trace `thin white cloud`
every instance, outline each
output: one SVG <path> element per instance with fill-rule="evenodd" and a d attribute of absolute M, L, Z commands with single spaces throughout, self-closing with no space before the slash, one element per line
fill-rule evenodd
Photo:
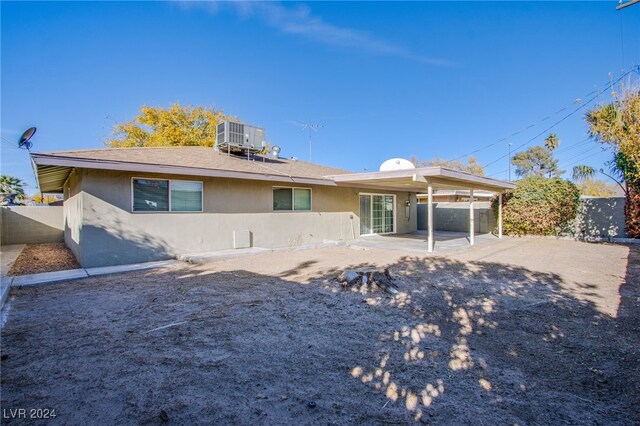
<path fill-rule="evenodd" d="M 368 33 L 347 27 L 342 27 L 326 22 L 320 17 L 312 15 L 310 9 L 303 5 L 288 7 L 276 2 L 248 2 L 242 1 L 222 2 L 214 1 L 212 2 L 181 2 L 184 7 L 203 7 L 211 13 L 217 14 L 229 7 L 233 12 L 242 17 L 249 18 L 254 17 L 260 20 L 266 25 L 283 33 L 301 37 L 320 43 L 358 49 L 378 54 L 400 57 L 424 63 L 435 65 L 452 65 L 451 61 L 444 59 L 426 56 L 415 52 L 403 46 L 377 38 Z"/>

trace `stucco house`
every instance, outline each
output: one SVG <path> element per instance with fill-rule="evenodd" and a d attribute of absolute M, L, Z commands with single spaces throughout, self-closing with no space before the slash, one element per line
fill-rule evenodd
<path fill-rule="evenodd" d="M 182 254 L 246 247 L 280 248 L 349 241 L 368 234 L 409 233 L 417 230 L 416 195 L 428 189 L 472 188 L 498 192 L 513 187 L 510 183 L 437 167 L 379 172 L 356 173 L 297 160 L 257 156 L 250 158 L 230 155 L 205 147 L 160 147 L 152 148 L 104 149 L 32 153 L 31 158 L 41 192 L 64 193 L 65 241 L 84 268 L 166 259 Z M 430 228 L 429 251 L 434 246 Z"/>

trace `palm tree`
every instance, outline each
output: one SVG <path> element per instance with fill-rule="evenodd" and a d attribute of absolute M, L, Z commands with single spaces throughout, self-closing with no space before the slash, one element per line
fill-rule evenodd
<path fill-rule="evenodd" d="M 550 133 L 548 137 L 546 138 L 544 142 L 544 146 L 550 151 L 551 151 L 555 150 L 558 146 L 560 142 L 560 141 L 556 134 L 554 133 Z"/>
<path fill-rule="evenodd" d="M 573 167 L 572 176 L 572 180 L 579 182 L 591 179 L 595 176 L 597 172 L 593 167 L 585 165 L 578 165 Z"/>
<path fill-rule="evenodd" d="M 27 184 L 20 179 L 12 176 L 4 175 L 0 175 L 0 192 L 7 194 L 17 194 L 17 198 L 25 198 L 24 187 Z"/>

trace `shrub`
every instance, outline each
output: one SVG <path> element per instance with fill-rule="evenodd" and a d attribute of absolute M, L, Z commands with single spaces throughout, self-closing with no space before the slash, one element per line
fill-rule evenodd
<path fill-rule="evenodd" d="M 573 183 L 559 178 L 528 177 L 518 181 L 514 190 L 506 192 L 503 196 L 503 232 L 507 235 L 557 235 L 565 230 L 576 215 L 579 203 L 579 190 Z M 497 218 L 498 202 L 495 198 L 492 205 Z"/>

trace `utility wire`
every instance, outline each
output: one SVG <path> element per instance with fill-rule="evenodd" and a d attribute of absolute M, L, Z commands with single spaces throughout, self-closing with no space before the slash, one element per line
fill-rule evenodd
<path fill-rule="evenodd" d="M 4 137 L 0 137 L 2 140 L 3 141 L 10 145 L 13 148 L 17 150 L 22 150 L 18 145 L 10 141 Z"/>
<path fill-rule="evenodd" d="M 448 161 L 449 162 L 455 161 L 468 156 L 479 152 L 490 147 L 494 146 L 499 143 L 503 142 L 511 138 L 552 118 L 571 107 L 573 105 L 577 103 L 581 102 L 581 100 L 590 96 L 597 92 L 597 88 L 585 95 L 581 98 L 577 98 L 569 105 L 564 107 L 545 117 L 534 123 L 522 128 L 519 130 L 497 141 L 484 146 L 466 154 L 457 157 Z"/>
<path fill-rule="evenodd" d="M 567 168 L 576 164 L 581 163 L 590 158 L 593 157 L 598 154 L 602 152 L 600 151 L 592 153 L 591 154 L 584 157 L 579 160 L 573 162 L 562 166 L 563 167 L 567 167 Z"/>
<path fill-rule="evenodd" d="M 607 84 L 606 87 L 599 92 L 594 96 L 566 115 L 541 132 L 512 150 L 512 155 L 525 146 L 529 144 L 555 127 L 566 120 L 598 98 L 604 93 L 632 72 L 637 71 L 638 66 L 635 66 L 633 69 L 629 70 L 623 74 L 617 79 Z M 508 154 L 501 156 L 493 161 L 482 166 L 486 168 L 494 164 L 508 156 Z"/>
<path fill-rule="evenodd" d="M 565 147 L 564 146 L 557 148 L 559 149 L 554 150 L 554 153 L 563 153 L 585 145 L 592 141 L 591 140 L 588 136 L 587 138 L 581 140 Z"/>
<path fill-rule="evenodd" d="M 571 156 L 558 163 L 558 166 L 561 166 L 585 154 L 591 152 L 599 146 L 591 146 L 586 150 L 579 153 Z M 508 172 L 508 168 L 503 170 L 487 175 L 487 177 L 491 177 L 504 174 Z M 573 149 L 577 148 L 581 148 L 585 146 L 585 141 L 582 140 L 582 145 L 574 144 Z M 590 142 L 588 139 L 586 142 Z M 579 160 L 573 162 L 579 162 Z"/>

